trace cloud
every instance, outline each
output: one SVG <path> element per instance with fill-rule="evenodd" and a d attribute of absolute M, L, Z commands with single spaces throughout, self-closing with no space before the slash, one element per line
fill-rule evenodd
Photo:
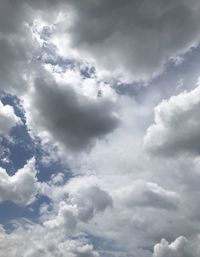
<path fill-rule="evenodd" d="M 0 101 L 0 135 L 4 136 L 8 136 L 12 128 L 17 125 L 20 124 L 20 118 L 16 116 L 12 107 L 8 105 L 3 105 Z"/>
<path fill-rule="evenodd" d="M 74 232 L 78 224 L 78 223 L 82 222 L 86 223 L 93 219 L 96 214 L 99 213 L 104 212 L 108 207 L 112 207 L 113 203 L 113 200 L 109 193 L 96 186 L 84 187 L 74 191 L 69 190 L 67 184 L 65 189 L 63 187 L 63 196 L 65 196 L 68 188 L 68 200 L 60 202 L 58 209 L 58 213 L 55 217 L 50 219 L 44 223 L 46 227 L 53 229 L 64 229 L 72 234 Z"/>
<path fill-rule="evenodd" d="M 65 39 L 58 26 L 58 34 L 54 36 L 54 40 L 61 51 L 69 54 L 70 50 L 64 50 L 72 48 L 76 50 L 80 55 L 93 60 L 97 68 L 102 72 L 116 78 L 118 76 L 125 80 L 131 81 L 140 80 L 148 80 L 162 72 L 167 61 L 171 58 L 175 58 L 184 54 L 192 47 L 198 45 L 200 37 L 199 20 L 200 19 L 199 12 L 200 5 L 198 1 L 194 0 L 190 3 L 184 0 L 179 0 L 175 2 L 171 0 L 166 2 L 162 0 L 151 1 L 129 0 L 123 1 L 107 0 L 92 2 L 88 0 L 87 2 L 66 0 L 72 9 L 71 13 L 72 19 L 69 26 L 69 17 L 70 7 L 67 12 L 63 11 L 63 17 L 66 13 L 67 18 L 61 24 L 67 29 L 63 31 L 68 35 Z"/>
<path fill-rule="evenodd" d="M 160 154 L 166 156 L 174 156 L 174 154 L 180 154 L 186 152 L 195 154 L 199 154 L 200 150 L 200 143 L 199 145 L 200 137 L 199 127 L 200 125 L 200 116 L 199 112 L 200 108 L 200 88 L 199 86 L 193 90 L 189 92 L 183 92 L 177 96 L 173 96 L 168 100 L 163 100 L 155 109 L 154 114 L 155 118 L 155 123 L 148 128 L 144 141 L 145 147 L 151 152 L 156 154 Z"/>
<path fill-rule="evenodd" d="M 37 43 L 35 43 L 33 47 L 32 41 L 32 37 L 30 28 L 28 24 L 33 18 L 33 14 L 23 0 L 20 4 L 17 2 L 9 2 L 5 0 L 2 0 L 0 4 L 0 44 L 1 59 L 0 62 L 0 92 L 5 91 L 5 92 L 14 94 L 21 95 L 26 88 L 26 81 L 24 76 L 26 72 L 30 66 L 30 62 L 34 55 Z"/>
<path fill-rule="evenodd" d="M 154 246 L 154 250 L 153 257 L 186 257 L 190 256 L 191 257 L 195 257 L 199 256 L 199 251 L 198 246 L 192 245 L 185 237 L 181 236 L 182 237 L 178 237 L 175 241 L 170 244 L 164 239 L 161 240 L 161 243 L 158 244 Z"/>
<path fill-rule="evenodd" d="M 25 227 L 18 227 L 11 233 L 7 233 L 1 225 L 0 230 L 0 237 L 1 241 L 0 245 L 1 257 L 16 257 L 16 255 L 21 255 L 25 257 L 79 257 L 98 257 L 100 256 L 97 251 L 94 250 L 93 246 L 86 241 L 82 241 L 81 239 L 74 239 L 74 240 L 66 238 L 66 235 L 61 233 L 51 233 L 44 227 L 40 225 L 29 224 L 29 230 L 27 238 L 27 231 Z"/>
<path fill-rule="evenodd" d="M 24 167 L 16 172 L 13 176 L 9 176 L 5 170 L 1 168 L 0 171 L 0 202 L 7 201 L 11 201 L 17 204 L 22 205 L 27 205 L 33 201 L 34 200 L 37 193 L 38 187 L 35 168 L 34 165 L 34 160 L 30 160 Z"/>
<path fill-rule="evenodd" d="M 119 120 L 116 114 L 116 107 L 114 103 L 108 99 L 104 98 L 99 98 L 94 100 L 75 92 L 71 85 L 59 85 L 52 79 L 47 79 L 39 78 L 35 80 L 35 89 L 24 99 L 29 127 L 33 130 L 37 131 L 42 134 L 46 132 L 55 142 L 57 141 L 72 150 L 77 151 L 86 149 L 94 144 L 97 139 L 101 139 L 105 136 L 113 131 L 119 124 Z M 33 110 L 32 106 L 36 106 Z"/>
<path fill-rule="evenodd" d="M 22 101 L 27 119 L 28 131 L 37 136 L 52 149 L 52 160 L 57 160 L 57 153 L 62 147 L 62 161 L 74 176 L 70 180 L 64 170 L 55 171 L 57 166 L 46 157 L 47 168 L 39 166 L 41 178 L 44 171 L 61 172 L 56 176 L 52 176 L 48 182 L 38 183 L 34 165 L 31 161 L 12 176 L 8 175 L 4 169 L 0 169 L 0 202 L 8 200 L 21 205 L 27 205 L 32 202 L 37 194 L 48 196 L 49 201 L 41 204 L 39 199 L 36 204 L 40 211 L 40 215 L 34 217 L 38 224 L 24 219 L 11 221 L 12 229 L 7 233 L 1 226 L 0 231 L 0 252 L 3 257 L 23 256 L 28 257 L 95 257 L 100 256 L 90 242 L 90 237 L 103 256 L 137 256 L 146 257 L 151 255 L 152 246 L 162 238 L 172 240 L 180 235 L 185 235 L 188 239 L 178 238 L 171 244 L 163 241 L 155 247 L 154 256 L 165 257 L 199 256 L 195 249 L 198 242 L 190 243 L 199 232 L 199 183 L 198 160 L 194 156 L 174 158 L 159 158 L 161 153 L 164 157 L 185 152 L 199 154 L 199 88 L 189 92 L 184 92 L 161 103 L 155 108 L 155 124 L 150 126 L 145 138 L 145 147 L 155 154 L 158 158 L 150 158 L 142 147 L 143 138 L 152 117 L 152 106 L 165 95 L 175 93 L 170 75 L 164 76 L 165 82 L 158 87 L 151 84 L 148 88 L 134 88 L 117 85 L 117 90 L 109 85 L 108 81 L 100 81 L 101 73 L 113 78 L 131 81 L 148 80 L 162 72 L 169 59 L 181 59 L 191 48 L 199 44 L 199 1 L 174 0 L 151 0 L 147 1 L 131 0 L 120 1 L 109 0 L 85 1 L 39 0 L 10 1 L 2 0 L 0 4 L 0 90 L 16 94 Z M 8 111 L 6 106 L 0 106 L 4 110 L 0 116 L 0 132 L 9 134 L 10 129 L 16 124 L 13 111 Z M 95 66 L 91 74 L 81 71 L 88 63 Z M 16 158 L 15 147 L 9 145 L 11 162 Z M 38 159 L 45 149 L 33 149 Z M 76 53 L 75 60 L 69 61 L 72 52 Z M 65 56 L 56 56 L 55 45 L 59 54 L 65 52 Z M 87 150 L 96 145 L 91 150 L 80 154 L 80 150 Z M 162 88 L 166 81 L 170 83 L 168 87 Z M 50 54 L 52 64 L 47 62 Z M 33 215 L 38 212 L 34 210 Z"/>
<path fill-rule="evenodd" d="M 78 192 L 75 193 L 69 196 L 72 198 L 72 202 L 77 205 L 79 210 L 78 213 L 79 219 L 84 222 L 86 222 L 93 218 L 96 213 L 100 212 L 104 212 L 106 208 L 111 207 L 113 203 L 113 200 L 109 193 L 103 190 L 97 186 L 91 186 L 91 187 L 79 189 Z"/>
<path fill-rule="evenodd" d="M 123 188 L 116 192 L 116 195 L 118 199 L 119 200 L 128 207 L 130 208 L 134 208 L 138 207 L 143 208 L 147 207 L 150 208 L 155 208 L 169 210 L 175 210 L 178 206 L 179 202 L 179 198 L 177 194 L 177 193 L 169 191 L 166 190 L 154 183 L 147 182 L 143 181 L 135 181 L 131 188 L 129 185 L 129 187 Z"/>
<path fill-rule="evenodd" d="M 46 220 L 44 224 L 47 228 L 54 229 L 63 229 L 67 231 L 65 232 L 69 234 L 67 235 L 73 234 L 74 231 L 77 225 L 78 221 L 77 213 L 78 211 L 76 206 L 64 203 L 65 202 L 61 202 L 60 204 L 58 213 L 56 217 L 51 219 L 47 221 Z"/>
<path fill-rule="evenodd" d="M 87 244 L 88 245 L 81 246 L 73 250 L 73 252 L 75 255 L 75 257 L 99 257 L 100 255 L 95 251 L 93 251 L 93 247 L 92 246 Z"/>

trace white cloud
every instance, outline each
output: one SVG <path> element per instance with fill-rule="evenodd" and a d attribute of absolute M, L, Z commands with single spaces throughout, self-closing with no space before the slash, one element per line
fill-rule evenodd
<path fill-rule="evenodd" d="M 6 201 L 7 200 L 12 201 L 17 204 L 24 205 L 26 205 L 30 203 L 34 200 L 37 193 L 38 187 L 36 175 L 36 172 L 34 164 L 34 160 L 32 159 L 21 169 L 16 172 L 13 176 L 9 176 L 7 173 L 4 169 L 0 168 L 0 202 Z"/>
<path fill-rule="evenodd" d="M 63 229 L 67 231 L 66 233 L 73 233 L 77 227 L 78 223 L 82 222 L 86 223 L 93 219 L 97 213 L 103 213 L 108 207 L 112 207 L 113 202 L 112 198 L 109 193 L 96 186 L 82 187 L 75 190 L 71 189 L 70 185 L 66 184 L 64 187 L 60 187 L 61 192 L 63 199 L 60 203 L 58 208 L 56 204 L 57 200 L 54 199 L 55 206 L 58 210 L 58 212 L 52 219 L 52 217 L 47 221 L 44 222 L 45 226 L 52 229 Z M 52 191 L 57 189 L 52 186 L 50 189 Z M 69 183 L 73 184 L 73 179 Z M 65 200 L 64 202 L 64 198 L 68 198 Z M 68 194 L 68 197 L 65 196 Z M 45 190 L 43 193 L 45 194 Z"/>
<path fill-rule="evenodd" d="M 158 244 L 154 246 L 154 252 L 153 257 L 186 257 L 190 256 L 191 257 L 195 257 L 199 256 L 200 252 L 198 246 L 199 245 L 194 245 L 184 237 L 182 236 L 180 237 L 178 237 L 175 241 L 170 244 L 164 239 L 161 240 L 161 243 Z"/>
<path fill-rule="evenodd" d="M 180 154 L 186 152 L 198 154 L 200 151 L 200 146 L 199 142 L 200 136 L 199 128 L 200 124 L 200 88 L 199 86 L 193 90 L 189 92 L 183 92 L 177 96 L 173 96 L 168 100 L 164 100 L 156 107 L 154 112 L 155 118 L 155 123 L 148 128 L 144 141 L 145 147 L 152 153 L 172 156 L 175 154 Z"/>
<path fill-rule="evenodd" d="M 0 101 L 0 135 L 4 136 L 8 136 L 10 132 L 11 129 L 15 126 L 19 124 L 20 124 L 20 118 L 16 116 L 14 112 L 13 107 L 12 107 L 8 105 L 3 105 Z"/>
<path fill-rule="evenodd" d="M 92 246 L 87 244 L 88 245 L 79 246 L 78 248 L 77 246 L 73 249 L 72 247 L 73 254 L 74 252 L 75 257 L 99 257 L 100 255 L 95 251 L 94 251 Z"/>

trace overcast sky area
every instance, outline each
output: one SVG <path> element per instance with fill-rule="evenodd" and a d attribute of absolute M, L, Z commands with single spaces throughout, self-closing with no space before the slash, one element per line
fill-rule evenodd
<path fill-rule="evenodd" d="M 200 54 L 200 0 L 30 0 L 0 0 L 0 257 L 200 257 Z"/>

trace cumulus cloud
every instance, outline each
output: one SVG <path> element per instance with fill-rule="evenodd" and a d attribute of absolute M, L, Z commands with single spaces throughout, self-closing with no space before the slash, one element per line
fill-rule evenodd
<path fill-rule="evenodd" d="M 128 81 L 149 80 L 162 72 L 170 59 L 178 60 L 194 46 L 199 45 L 199 35 L 200 5 L 198 0 L 176 0 L 152 0 L 148 1 L 130 0 L 121 1 L 107 0 L 87 1 L 55 0 L 34 0 L 11 1 L 1 0 L 0 5 L 0 90 L 16 94 L 23 103 L 29 132 L 51 143 L 53 155 L 62 148 L 62 159 L 75 177 L 65 183 L 68 177 L 63 169 L 48 182 L 38 183 L 33 160 L 29 162 L 13 176 L 9 176 L 4 169 L 0 169 L 0 202 L 8 200 L 20 205 L 27 205 L 33 201 L 38 193 L 49 197 L 49 201 L 40 205 L 40 214 L 36 217 L 38 224 L 27 220 L 15 221 L 9 234 L 0 227 L 0 252 L 3 257 L 14 257 L 18 256 L 31 257 L 96 257 L 101 256 L 88 241 L 95 242 L 103 256 L 133 256 L 150 257 L 152 246 L 162 238 L 173 239 L 180 235 L 185 235 L 188 239 L 180 237 L 170 244 L 164 240 L 154 248 L 154 257 L 166 257 L 200 256 L 195 246 L 198 242 L 190 243 L 199 232 L 199 185 L 198 160 L 191 155 L 186 158 L 169 159 L 151 158 L 143 151 L 142 144 L 144 135 L 151 119 L 152 107 L 165 96 L 167 89 L 151 87 L 134 89 L 117 84 L 117 91 L 110 86 L 111 81 L 100 81 L 101 74 Z M 185 152 L 199 154 L 199 87 L 190 92 L 184 92 L 160 103 L 155 110 L 155 123 L 148 129 L 145 139 L 145 147 L 156 155 L 168 156 Z M 19 123 L 11 107 L 0 105 L 0 133 L 8 135 L 11 128 Z M 88 61 L 93 66 L 93 73 L 82 71 Z M 80 150 L 87 150 L 94 146 L 93 150 L 78 154 Z M 15 164 L 15 157 L 11 148 L 10 156 Z M 34 150 L 39 160 L 42 151 Z M 170 82 L 170 93 L 175 92 Z M 41 178 L 43 168 L 39 165 Z M 98 140 L 106 137 L 107 140 Z"/>
<path fill-rule="evenodd" d="M 27 257 L 80 257 L 98 257 L 100 256 L 97 251 L 94 250 L 93 246 L 86 241 L 85 242 L 78 239 L 67 239 L 65 234 L 63 241 L 63 233 L 50 233 L 45 227 L 38 225 L 34 225 L 29 225 L 29 230 L 28 235 L 25 227 L 17 228 L 10 234 L 5 231 L 1 225 L 0 230 L 0 238 L 1 240 L 0 245 L 1 257 L 16 257 L 16 255 Z"/>
<path fill-rule="evenodd" d="M 107 208 L 112 206 L 113 200 L 109 193 L 96 186 L 89 186 L 91 187 L 80 188 L 76 191 L 68 191 L 68 197 L 67 201 L 62 201 L 59 205 L 59 210 L 57 215 L 44 223 L 48 228 L 54 229 L 59 227 L 61 229 L 66 229 L 66 233 L 73 233 L 76 228 L 79 222 L 84 222 L 84 223 L 88 222 L 93 219 L 94 216 L 98 213 L 104 212 Z M 64 187 L 63 191 L 63 195 L 67 194 L 66 193 L 67 191 Z"/>
<path fill-rule="evenodd" d="M 173 242 L 171 244 L 169 243 L 164 239 L 161 240 L 161 243 L 158 244 L 154 246 L 154 250 L 153 257 L 186 257 L 190 256 L 191 257 L 195 257 L 199 256 L 199 251 L 198 246 L 193 245 L 192 243 L 188 241 L 185 237 L 181 236 L 182 237 L 179 237 Z"/>
<path fill-rule="evenodd" d="M 78 214 L 79 217 L 81 221 L 86 222 L 93 218 L 93 217 L 96 213 L 105 211 L 105 209 L 112 206 L 113 202 L 113 200 L 109 193 L 103 190 L 97 186 L 91 186 L 91 187 L 79 189 L 76 193 L 72 193 L 70 196 L 72 202 L 77 205 L 79 209 Z"/>
<path fill-rule="evenodd" d="M 12 107 L 8 105 L 3 105 L 0 101 L 0 135 L 4 136 L 8 136 L 10 132 L 11 129 L 18 124 L 20 124 L 20 118 L 16 116 Z"/>
<path fill-rule="evenodd" d="M 0 171 L 0 202 L 6 201 L 8 200 L 20 205 L 26 205 L 33 201 L 37 193 L 38 187 L 36 175 L 36 171 L 34 165 L 34 160 L 32 159 L 21 169 L 16 172 L 13 176 L 9 176 L 5 170 L 1 168 Z"/>
<path fill-rule="evenodd" d="M 78 151 L 89 147 L 93 145 L 96 139 L 100 139 L 113 131 L 119 124 L 119 120 L 116 113 L 116 107 L 114 103 L 108 99 L 104 98 L 101 98 L 93 100 L 75 92 L 71 85 L 58 85 L 53 79 L 45 80 L 42 78 L 35 79 L 35 88 L 29 95 L 25 97 L 25 105 L 27 113 L 27 118 L 30 128 L 39 132 L 39 134 L 48 134 L 50 138 L 61 143 L 72 150 Z M 35 109 L 31 108 L 36 105 Z"/>
<path fill-rule="evenodd" d="M 26 80 L 24 74 L 28 73 L 33 67 L 30 62 L 37 57 L 40 52 L 37 47 L 36 41 L 33 40 L 31 30 L 35 19 L 40 19 L 45 21 L 44 26 L 49 24 L 54 27 L 52 41 L 58 48 L 66 49 L 68 56 L 71 49 L 75 49 L 79 57 L 92 61 L 100 72 L 109 74 L 113 77 L 118 76 L 123 79 L 131 81 L 140 80 L 148 80 L 162 72 L 166 63 L 169 59 L 177 58 L 185 54 L 190 48 L 199 44 L 199 10 L 200 6 L 199 1 L 193 0 L 189 3 L 185 0 L 179 0 L 175 2 L 171 0 L 167 2 L 158 0 L 154 1 L 140 1 L 136 0 L 132 1 L 128 0 L 124 2 L 111 0 L 107 1 L 99 1 L 95 2 L 87 1 L 83 3 L 80 1 L 64 1 L 60 0 L 56 1 L 32 1 L 10 2 L 3 0 L 1 3 L 1 28 L 0 44 L 2 57 L 0 63 L 1 85 L 1 89 L 17 93 L 22 92 L 26 87 Z M 70 42 L 67 47 L 66 41 Z M 12 17 L 12 22 L 8 17 Z"/>
<path fill-rule="evenodd" d="M 77 215 L 78 211 L 76 206 L 64 203 L 65 202 L 61 202 L 60 205 L 58 213 L 56 217 L 45 222 L 45 226 L 51 229 L 63 229 L 67 231 L 65 232 L 69 234 L 73 233 L 77 225 L 78 221 Z"/>
<path fill-rule="evenodd" d="M 155 123 L 148 128 L 144 141 L 145 147 L 151 152 L 156 154 L 160 154 L 172 156 L 175 154 L 180 154 L 186 152 L 197 154 L 199 154 L 200 150 L 200 144 L 199 146 L 200 136 L 199 130 L 200 122 L 200 117 L 199 113 L 200 107 L 200 88 L 199 86 L 193 90 L 189 92 L 183 92 L 177 96 L 173 96 L 168 100 L 164 100 L 156 107 L 154 112 L 155 118 Z"/>

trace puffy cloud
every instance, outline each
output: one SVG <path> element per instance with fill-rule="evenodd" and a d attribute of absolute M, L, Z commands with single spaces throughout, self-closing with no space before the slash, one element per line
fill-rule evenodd
<path fill-rule="evenodd" d="M 199 2 L 195 0 L 189 2 L 185 0 L 169 1 L 158 0 L 142 1 L 116 1 L 112 0 L 82 1 L 43 0 L 7 1 L 0 2 L 0 49 L 1 53 L 0 68 L 0 89 L 23 96 L 28 127 L 43 140 L 47 138 L 74 151 L 88 149 L 96 142 L 92 152 L 76 155 L 68 164 L 74 173 L 83 175 L 72 179 L 66 185 L 64 172 L 52 177 L 48 183 L 40 183 L 39 191 L 50 198 L 51 202 L 41 205 L 38 221 L 42 225 L 32 224 L 21 225 L 16 229 L 16 224 L 9 234 L 2 229 L 0 233 L 0 252 L 3 257 L 14 257 L 19 255 L 26 257 L 46 256 L 51 257 L 95 257 L 100 256 L 84 237 L 87 233 L 101 238 L 98 242 L 98 247 L 104 256 L 133 256 L 150 257 L 152 246 L 163 237 L 171 239 L 183 234 L 189 238 L 199 233 L 199 189 L 198 185 L 199 177 L 198 171 L 194 171 L 190 161 L 181 159 L 174 160 L 149 158 L 141 147 L 144 134 L 151 118 L 152 106 L 166 89 L 161 89 L 149 96 L 143 94 L 146 89 L 136 90 L 128 88 L 120 88 L 119 92 L 136 95 L 138 103 L 131 97 L 116 96 L 113 89 L 106 83 L 101 85 L 96 75 L 106 70 L 112 77 L 116 75 L 128 80 L 147 80 L 162 72 L 168 59 L 180 57 L 199 42 Z M 155 123 L 148 131 L 145 141 L 148 148 L 155 153 L 161 152 L 165 154 L 192 151 L 199 153 L 198 142 L 198 116 L 199 88 L 193 93 L 184 93 L 160 104 L 155 111 L 157 117 Z M 0 171 L 0 202 L 8 200 L 25 205 L 31 202 L 38 191 L 38 186 L 34 167 L 30 165 L 20 170 L 13 176 L 8 176 L 4 169 Z M 63 60 L 53 58 L 52 62 L 62 62 L 51 66 L 47 73 L 41 63 L 45 58 L 36 62 L 32 60 L 51 51 L 47 42 L 42 41 L 44 36 L 58 47 L 59 51 L 63 49 L 67 52 L 66 58 L 70 58 L 70 50 L 75 51 L 78 58 L 91 60 L 97 67 L 97 74 L 86 80 L 79 69 L 77 74 L 72 70 L 64 72 Z M 155 256 L 196 256 L 189 248 L 187 239 L 177 239 L 172 245 L 163 241 L 154 252 Z M 117 129 L 119 122 L 117 115 L 118 110 L 113 98 L 119 102 L 123 110 L 119 111 L 123 124 Z M 62 157 L 67 162 L 71 156 L 65 148 Z M 44 32 L 45 26 L 50 24 L 52 31 Z M 72 43 L 67 46 L 62 40 L 64 38 Z M 88 178 L 93 176 L 95 182 L 91 185 Z M 84 242 L 78 242 L 72 238 L 81 238 Z M 165 250 L 158 250 L 163 245 L 167 245 Z M 5 127 L 10 123 L 0 121 Z M 97 140 L 107 135 L 107 140 Z M 73 159 L 78 160 L 74 169 Z M 35 18 L 40 28 L 35 27 Z M 58 68 L 57 74 L 52 74 L 56 68 Z M 43 47 L 37 49 L 38 44 Z M 57 148 L 52 151 L 53 156 Z M 71 181 L 78 180 L 77 184 Z M 112 250 L 110 246 L 112 240 Z"/>
<path fill-rule="evenodd" d="M 69 235 L 73 233 L 77 225 L 78 221 L 77 212 L 78 214 L 77 206 L 72 205 L 61 202 L 59 207 L 59 211 L 56 217 L 47 221 L 44 222 L 45 226 L 51 229 L 63 229 L 67 231 L 65 232 Z"/>
<path fill-rule="evenodd" d="M 63 240 L 63 233 L 53 233 L 49 231 L 44 227 L 40 225 L 29 224 L 29 231 L 27 231 L 25 227 L 21 226 L 16 228 L 12 233 L 8 233 L 0 226 L 0 238 L 1 240 L 0 245 L 1 257 L 16 257 L 16 255 L 21 255 L 25 257 L 79 257 L 99 257 L 99 254 L 93 248 L 93 246 L 86 241 L 82 241 L 77 239 L 67 239 L 65 235 Z"/>
<path fill-rule="evenodd" d="M 73 251 L 73 252 L 75 255 L 75 257 L 99 257 L 100 255 L 95 251 L 94 251 L 92 246 L 87 244 L 88 245 L 79 246 L 81 247 L 76 247 Z"/>
<path fill-rule="evenodd" d="M 55 217 L 50 219 L 43 224 L 49 228 L 54 229 L 59 227 L 61 229 L 65 229 L 67 233 L 73 233 L 76 227 L 79 222 L 83 222 L 85 223 L 90 221 L 97 213 L 104 212 L 107 208 L 112 206 L 113 200 L 109 193 L 103 190 L 96 186 L 89 186 L 91 187 L 80 188 L 76 191 L 68 191 L 68 198 L 66 202 L 62 201 L 59 205 L 59 209 L 58 213 Z M 67 187 L 63 189 L 63 195 L 66 195 Z"/>
<path fill-rule="evenodd" d="M 78 206 L 79 212 L 78 210 L 78 215 L 81 221 L 86 222 L 93 218 L 93 217 L 96 213 L 105 211 L 106 207 L 111 207 L 113 203 L 112 197 L 109 194 L 109 193 L 103 190 L 97 186 L 91 186 L 91 187 L 79 189 L 78 192 L 70 194 L 71 201 Z"/>
<path fill-rule="evenodd" d="M 4 136 L 8 136 L 10 132 L 11 128 L 12 128 L 18 124 L 20 124 L 20 118 L 19 118 L 16 116 L 12 107 L 8 105 L 3 105 L 0 101 L 0 135 Z"/>
<path fill-rule="evenodd" d="M 106 98 L 91 99 L 75 92 L 71 85 L 57 85 L 53 79 L 47 79 L 39 78 L 35 80 L 35 87 L 31 93 L 26 96 L 24 100 L 27 113 L 28 126 L 41 135 L 47 135 L 55 141 L 59 142 L 70 149 L 76 151 L 85 149 L 93 145 L 96 139 L 100 139 L 107 134 L 112 132 L 119 124 L 119 120 L 116 114 L 116 107 L 113 102 Z M 32 106 L 37 106 L 33 110 Z"/>
<path fill-rule="evenodd" d="M 190 256 L 191 257 L 195 257 L 199 256 L 199 252 L 200 254 L 197 244 L 196 246 L 194 245 L 185 238 L 186 237 L 180 236 L 182 237 L 178 237 L 175 241 L 170 244 L 164 239 L 161 240 L 161 243 L 158 244 L 154 246 L 154 250 L 153 257 L 186 257 Z"/>
<path fill-rule="evenodd" d="M 7 200 L 12 201 L 17 204 L 24 205 L 26 205 L 33 201 L 37 193 L 38 187 L 36 175 L 36 171 L 34 165 L 34 160 L 32 159 L 21 169 L 16 172 L 13 176 L 9 176 L 5 170 L 1 168 L 0 171 L 0 202 L 6 201 Z"/>
<path fill-rule="evenodd" d="M 144 140 L 145 146 L 149 151 L 156 154 L 160 154 L 172 156 L 175 154 L 180 154 L 186 152 L 194 153 L 199 154 L 200 150 L 200 146 L 199 142 L 200 138 L 199 125 L 200 127 L 200 88 L 199 86 L 193 90 L 189 92 L 184 92 L 176 96 L 172 96 L 169 100 L 165 100 L 160 103 L 155 109 L 155 123 L 148 128 L 147 133 Z"/>

